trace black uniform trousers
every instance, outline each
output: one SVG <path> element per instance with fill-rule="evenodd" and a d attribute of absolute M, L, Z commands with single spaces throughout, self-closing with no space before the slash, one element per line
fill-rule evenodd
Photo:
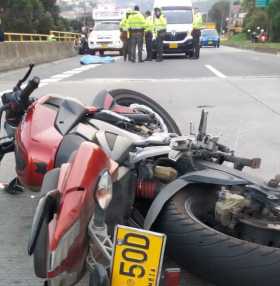
<path fill-rule="evenodd" d="M 144 40 L 144 29 L 138 30 L 130 30 L 130 36 L 131 54 L 131 61 L 135 62 L 136 60 L 136 47 L 138 50 L 138 61 L 141 62 L 142 62 L 142 56 Z"/>
<path fill-rule="evenodd" d="M 165 38 L 166 32 L 167 31 L 163 30 L 157 33 L 156 42 L 156 54 L 157 60 L 161 61 L 163 57 L 163 54 L 164 46 L 163 42 Z"/>
<path fill-rule="evenodd" d="M 193 29 L 192 33 L 193 41 L 193 55 L 195 58 L 199 58 L 200 54 L 200 39 L 201 33 L 200 29 Z"/>
<path fill-rule="evenodd" d="M 121 39 L 123 43 L 123 47 L 122 50 L 124 59 L 126 62 L 128 55 L 129 57 L 129 45 L 128 32 L 126 31 L 122 31 L 121 34 Z"/>
<path fill-rule="evenodd" d="M 153 54 L 152 50 L 153 42 L 153 33 L 151 32 L 146 32 L 145 35 L 146 48 L 147 54 L 147 60 L 152 60 Z"/>

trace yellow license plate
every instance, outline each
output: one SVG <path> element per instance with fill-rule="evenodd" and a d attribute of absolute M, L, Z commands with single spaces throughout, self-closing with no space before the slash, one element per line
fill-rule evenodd
<path fill-rule="evenodd" d="M 101 48 L 104 49 L 108 48 L 108 45 L 106 44 L 101 44 Z"/>
<path fill-rule="evenodd" d="M 170 43 L 169 46 L 170 49 L 174 49 L 178 48 L 178 44 L 176 43 Z"/>
<path fill-rule="evenodd" d="M 211 41 L 209 41 L 208 44 L 213 44 L 213 42 Z"/>
<path fill-rule="evenodd" d="M 159 285 L 159 281 L 162 263 L 165 247 L 166 237 L 165 235 L 148 231 L 136 229 L 124 226 L 117 226 L 115 233 L 115 242 L 111 273 L 111 286 L 155 286 Z"/>

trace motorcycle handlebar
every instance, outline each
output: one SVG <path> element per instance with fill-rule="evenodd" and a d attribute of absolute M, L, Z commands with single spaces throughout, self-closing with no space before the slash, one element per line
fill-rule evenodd
<path fill-rule="evenodd" d="M 40 79 L 39 77 L 35 77 L 29 81 L 26 87 L 22 90 L 21 95 L 21 96 L 24 101 L 27 100 L 34 90 L 38 88 L 40 83 Z"/>

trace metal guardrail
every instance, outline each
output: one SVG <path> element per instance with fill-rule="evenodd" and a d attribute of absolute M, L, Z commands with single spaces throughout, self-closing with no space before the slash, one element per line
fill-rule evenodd
<path fill-rule="evenodd" d="M 68 32 L 56 31 L 50 31 L 50 33 L 48 34 L 40 34 L 20 33 L 15 33 L 5 32 L 4 36 L 6 42 L 41 42 L 50 41 L 50 38 L 52 41 L 67 42 L 73 42 L 79 38 L 81 34 L 77 33 Z"/>
<path fill-rule="evenodd" d="M 69 32 L 55 31 L 50 31 L 50 35 L 53 35 L 57 41 L 74 41 L 80 37 L 82 35 L 78 33 Z"/>
<path fill-rule="evenodd" d="M 37 41 L 35 42 L 42 41 L 47 41 L 49 35 L 45 34 L 37 34 L 19 33 L 6 33 L 5 31 L 4 38 L 5 36 L 5 41 L 10 42 L 32 42 Z"/>

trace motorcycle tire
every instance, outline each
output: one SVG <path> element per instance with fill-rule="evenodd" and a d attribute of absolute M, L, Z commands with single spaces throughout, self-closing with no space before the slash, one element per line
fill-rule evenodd
<path fill-rule="evenodd" d="M 48 218 L 46 215 L 42 223 L 41 230 L 38 236 L 35 248 L 34 247 L 33 259 L 34 271 L 37 277 L 45 279 L 47 276 L 47 272 L 49 260 L 48 254 L 49 248 L 49 237 Z M 41 189 L 41 194 L 43 195 L 47 193 L 52 190 L 54 190 L 57 188 L 60 170 L 56 168 L 48 172 L 45 177 Z"/>
<path fill-rule="evenodd" d="M 217 286 L 280 286 L 280 277 L 279 273 L 280 265 L 280 249 L 266 246 L 239 239 L 220 232 L 210 227 L 201 221 L 204 219 L 215 206 L 217 195 L 216 190 L 207 188 L 203 185 L 194 185 L 186 189 L 179 192 L 167 203 L 162 212 L 155 225 L 156 230 L 167 234 L 167 245 L 169 253 L 175 260 L 180 265 L 189 271 L 203 278 Z"/>
<path fill-rule="evenodd" d="M 125 89 L 115 89 L 115 90 L 108 91 L 114 99 L 117 104 L 125 106 L 128 106 L 135 103 L 145 105 L 155 111 L 164 121 L 170 133 L 175 133 L 181 136 L 181 132 L 179 128 L 168 112 L 152 99 L 145 95 L 136 91 Z"/>

